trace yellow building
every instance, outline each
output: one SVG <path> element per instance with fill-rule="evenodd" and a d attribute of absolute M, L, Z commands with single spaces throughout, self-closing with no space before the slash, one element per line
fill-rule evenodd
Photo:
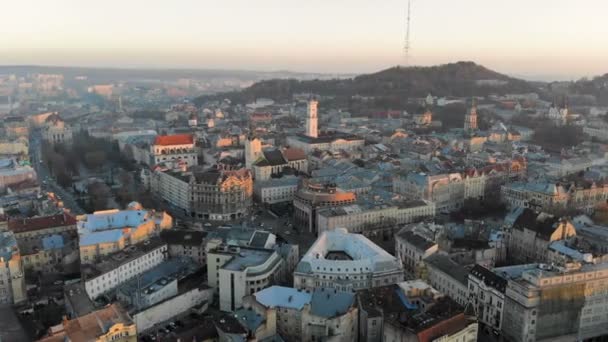
<path fill-rule="evenodd" d="M 166 229 L 170 229 L 173 225 L 173 219 L 165 212 L 156 213 L 156 212 L 142 209 L 138 203 L 131 203 L 127 210 L 121 210 L 115 209 L 95 212 L 91 214 L 78 217 L 78 226 L 80 253 L 80 257 L 81 263 L 94 263 L 99 257 L 120 251 L 129 245 L 136 244 L 148 240 L 154 236 L 158 236 L 161 230 Z"/>
<path fill-rule="evenodd" d="M 135 324 L 124 309 L 119 304 L 115 303 L 104 308 L 72 320 L 65 319 L 60 325 L 51 328 L 48 336 L 38 340 L 41 342 L 61 342 L 65 341 L 76 342 L 137 342 L 137 330 Z"/>

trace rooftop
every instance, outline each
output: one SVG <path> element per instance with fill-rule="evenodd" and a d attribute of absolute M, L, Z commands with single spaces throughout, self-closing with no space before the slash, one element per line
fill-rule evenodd
<path fill-rule="evenodd" d="M 302 134 L 298 134 L 293 137 L 305 143 L 312 144 L 320 144 L 329 143 L 338 140 L 345 140 L 349 141 L 364 140 L 356 135 L 346 133 L 338 132 L 325 132 L 315 138 Z"/>
<path fill-rule="evenodd" d="M 253 248 L 239 247 L 237 251 L 233 252 L 226 252 L 233 255 L 232 259 L 222 266 L 223 269 L 234 271 L 242 271 L 250 267 L 258 266 L 264 264 L 268 260 L 275 254 L 274 250 Z"/>
<path fill-rule="evenodd" d="M 65 333 L 70 341 L 76 342 L 95 341 L 102 334 L 106 333 L 116 324 L 123 324 L 128 326 L 134 324 L 122 307 L 119 304 L 115 303 L 104 308 L 66 322 L 64 324 Z"/>
<path fill-rule="evenodd" d="M 426 263 L 436 268 L 461 283 L 467 286 L 468 280 L 468 275 L 469 271 L 464 267 L 460 265 L 454 261 L 448 256 L 440 253 L 436 253 L 424 259 Z"/>
<path fill-rule="evenodd" d="M 66 213 L 51 216 L 37 217 L 22 219 L 9 219 L 8 224 L 8 229 L 14 232 L 18 233 L 38 230 L 57 227 L 61 227 L 71 225 L 76 225 L 76 219 L 72 216 Z"/>
<path fill-rule="evenodd" d="M 272 286 L 259 291 L 254 294 L 256 301 L 268 308 L 273 308 L 277 307 L 284 308 L 288 308 L 297 310 L 301 310 L 305 305 L 310 303 L 312 298 L 311 294 L 307 292 L 293 288 L 280 286 Z"/>
<path fill-rule="evenodd" d="M 154 145 L 168 146 L 173 145 L 181 145 L 194 144 L 194 139 L 193 135 L 189 134 L 177 134 L 175 135 L 160 135 L 155 137 Z"/>
<path fill-rule="evenodd" d="M 122 210 L 114 209 L 112 210 L 100 211 L 85 215 L 84 218 L 78 221 L 79 233 L 100 231 L 113 229 L 126 228 L 134 228 L 139 226 L 148 220 L 153 218 L 149 211 L 145 210 Z"/>
<path fill-rule="evenodd" d="M 170 245 L 179 245 L 198 246 L 202 246 L 203 240 L 208 234 L 207 232 L 187 230 L 173 229 L 170 229 L 161 231 L 160 238 Z"/>
<path fill-rule="evenodd" d="M 120 285 L 117 290 L 128 297 L 135 298 L 139 288 L 142 295 L 147 295 L 151 293 L 156 292 L 166 286 L 174 280 L 179 280 L 195 272 L 198 267 L 190 258 L 176 258 L 167 260 L 148 270 L 138 277 L 136 277 Z"/>
<path fill-rule="evenodd" d="M 318 288 L 320 289 L 315 289 L 312 295 L 311 306 L 311 311 L 313 315 L 326 318 L 330 318 L 342 315 L 347 312 L 355 304 L 355 294 L 351 292 L 342 292 L 332 289 Z"/>
<path fill-rule="evenodd" d="M 474 276 L 484 282 L 485 285 L 494 288 L 503 293 L 505 292 L 507 284 L 507 280 L 496 273 L 480 265 L 475 265 L 471 271 L 470 270 L 470 275 Z"/>
<path fill-rule="evenodd" d="M 82 270 L 81 270 L 84 280 L 93 278 L 99 275 L 113 270 L 156 249 L 167 244 L 157 237 L 154 237 L 149 240 L 133 245 L 127 247 L 121 251 L 101 257 L 100 261 L 94 264 L 84 264 L 81 266 Z"/>
<path fill-rule="evenodd" d="M 410 227 L 406 227 L 397 233 L 397 237 L 404 240 L 410 244 L 414 246 L 420 250 L 425 251 L 432 247 L 436 245 L 436 243 L 430 240 L 428 240 L 424 237 L 415 233 L 410 230 L 406 230 Z"/>
<path fill-rule="evenodd" d="M 341 228 L 323 232 L 317 239 L 298 264 L 295 272 L 304 273 L 312 273 L 322 269 L 326 270 L 335 268 L 335 272 L 344 272 L 349 273 L 349 269 L 353 271 L 359 271 L 363 273 L 392 271 L 401 267 L 401 265 L 394 257 L 362 235 L 349 233 L 344 229 Z M 330 260 L 325 257 L 331 252 L 343 252 L 352 258 L 352 260 Z"/>

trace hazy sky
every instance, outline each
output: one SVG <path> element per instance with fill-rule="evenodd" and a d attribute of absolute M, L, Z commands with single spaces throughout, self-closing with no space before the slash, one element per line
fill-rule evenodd
<path fill-rule="evenodd" d="M 406 0 L 60 0 L 2 0 L 0 26 L 0 64 L 28 64 L 141 67 L 216 68 L 334 72 L 368 72 L 404 63 L 403 50 Z M 539 77 L 571 78 L 608 72 L 608 1 L 604 0 L 413 0 L 411 26 L 411 64 L 426 65 L 463 60 L 473 60 L 499 71 L 530 78 Z"/>

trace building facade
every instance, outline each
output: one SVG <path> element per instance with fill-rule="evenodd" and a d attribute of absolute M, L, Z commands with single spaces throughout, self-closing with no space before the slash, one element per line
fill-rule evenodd
<path fill-rule="evenodd" d="M 194 172 L 190 180 L 191 198 L 191 216 L 193 217 L 219 221 L 234 220 L 242 217 L 247 214 L 252 204 L 253 192 L 253 181 L 251 171 L 247 169 L 241 169 L 239 170 L 211 170 L 203 172 Z"/>
<path fill-rule="evenodd" d="M 294 273 L 294 287 L 304 290 L 311 290 L 317 288 L 333 288 L 339 291 L 351 291 L 393 284 L 402 281 L 404 276 L 401 263 L 394 257 L 362 235 L 349 233 L 343 228 L 323 232 L 299 262 Z"/>
<path fill-rule="evenodd" d="M 505 337 L 515 342 L 530 341 L 568 341 L 592 339 L 608 334 L 608 316 L 605 311 L 608 294 L 608 264 L 600 264 L 572 265 L 568 267 L 554 267 L 544 264 L 528 264 L 494 269 L 497 274 L 503 274 L 508 280 L 505 296 L 505 305 L 502 329 Z"/>
<path fill-rule="evenodd" d="M 27 298 L 23 263 L 21 257 L 16 238 L 12 232 L 8 231 L 0 231 L 0 303 L 7 304 L 16 304 L 24 302 Z"/>
<path fill-rule="evenodd" d="M 415 233 L 406 227 L 405 227 L 395 235 L 395 254 L 402 264 L 405 272 L 408 276 L 418 278 L 420 277 L 421 269 L 424 265 L 423 260 L 440 250 L 438 244 L 433 241 L 429 240 L 422 236 Z"/>
<path fill-rule="evenodd" d="M 178 134 L 172 135 L 156 136 L 154 143 L 150 148 L 151 161 L 150 162 L 152 166 L 163 162 L 179 160 L 185 162 L 189 166 L 193 166 L 198 165 L 198 153 L 196 152 L 195 145 L 194 136 L 190 134 Z"/>
<path fill-rule="evenodd" d="M 355 203 L 356 197 L 355 193 L 341 191 L 331 184 L 323 184 L 308 182 L 304 182 L 299 189 L 294 198 L 293 204 L 294 206 L 294 225 L 301 230 L 315 233 L 319 232 L 316 220 L 318 210 L 322 208 L 342 206 Z"/>
<path fill-rule="evenodd" d="M 365 206 L 357 204 L 346 205 L 339 207 L 317 209 L 316 225 L 318 233 L 337 228 L 344 228 L 353 233 L 363 233 L 361 234 L 373 233 L 380 229 L 385 229 L 388 227 L 416 222 L 435 217 L 435 206 L 432 202 L 421 200 L 413 200 L 394 204 L 378 203 L 377 205 Z"/>
<path fill-rule="evenodd" d="M 223 244 L 207 251 L 208 284 L 218 290 L 220 309 L 224 311 L 234 311 L 242 307 L 244 297 L 276 284 L 286 279 L 286 263 L 277 252 L 271 249 L 230 246 Z"/>

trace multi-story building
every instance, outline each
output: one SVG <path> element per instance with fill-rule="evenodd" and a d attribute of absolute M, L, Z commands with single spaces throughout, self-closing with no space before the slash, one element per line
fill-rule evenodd
<path fill-rule="evenodd" d="M 170 204 L 182 210 L 185 214 L 190 215 L 191 211 L 191 203 L 192 201 L 190 180 L 192 175 L 183 171 L 170 170 L 158 167 L 157 167 L 149 173 L 149 179 L 150 191 L 158 195 Z"/>
<path fill-rule="evenodd" d="M 407 198 L 416 199 L 420 198 L 435 203 L 437 212 L 446 212 L 459 209 L 464 204 L 465 192 L 470 194 L 473 191 L 465 191 L 465 184 L 463 175 L 459 173 L 455 173 L 435 175 L 429 175 L 421 173 L 410 172 L 404 177 L 397 176 L 393 178 L 393 191 L 397 193 L 405 195 Z"/>
<path fill-rule="evenodd" d="M 9 231 L 0 231 L 0 303 L 7 304 L 17 304 L 27 300 L 24 272 L 23 264 L 15 235 Z"/>
<path fill-rule="evenodd" d="M 393 191 L 412 199 L 424 199 L 435 203 L 437 212 L 446 212 L 460 209 L 466 199 L 482 199 L 496 194 L 501 185 L 521 178 L 525 175 L 527 168 L 527 162 L 519 157 L 508 161 L 476 168 L 470 168 L 460 172 L 455 172 L 432 174 L 411 172 L 393 177 Z"/>
<path fill-rule="evenodd" d="M 36 172 L 31 166 L 27 165 L 22 165 L 15 159 L 0 159 L 0 193 L 3 193 L 8 188 L 15 187 L 22 183 L 27 182 L 35 182 L 37 178 Z"/>
<path fill-rule="evenodd" d="M 121 210 L 115 209 L 96 212 L 78 217 L 77 225 L 79 237 L 80 259 L 82 264 L 95 263 L 99 257 L 120 251 L 131 245 L 148 240 L 152 237 L 158 236 L 161 230 L 173 228 L 173 219 L 165 212 L 157 213 L 153 211 L 142 209 L 138 203 L 131 203 L 128 210 Z"/>
<path fill-rule="evenodd" d="M 46 118 L 45 124 L 42 130 L 42 136 L 45 141 L 51 144 L 70 144 L 72 141 L 73 135 L 71 127 L 65 123 L 57 113 L 56 113 Z"/>
<path fill-rule="evenodd" d="M 599 264 L 572 264 L 565 267 L 555 267 L 544 264 L 529 264 L 498 268 L 493 271 L 506 278 L 508 282 L 505 293 L 504 314 L 502 328 L 505 337 L 514 342 L 533 341 L 565 341 L 588 340 L 608 334 L 608 316 L 606 312 L 606 303 L 608 299 L 608 263 Z"/>
<path fill-rule="evenodd" d="M 421 280 L 415 280 L 376 288 L 358 291 L 359 319 L 359 340 L 368 342 L 397 341 L 428 342 L 434 341 L 449 342 L 477 342 L 478 324 L 475 319 L 466 315 L 462 306 Z"/>
<path fill-rule="evenodd" d="M 276 284 L 286 279 L 285 262 L 275 250 L 271 249 L 231 246 L 223 244 L 207 251 L 208 285 L 219 290 L 219 306 L 222 311 L 234 311 L 242 306 L 244 297 Z"/>
<path fill-rule="evenodd" d="M 368 205 L 360 204 L 353 204 L 336 207 L 328 207 L 317 210 L 316 224 L 318 233 L 337 228 L 344 228 L 353 233 L 360 233 L 365 234 L 375 232 L 376 229 L 385 229 L 388 227 L 416 222 L 431 218 L 435 216 L 435 207 L 434 203 L 423 200 L 410 200 L 392 204 L 384 202 L 382 203 L 372 203 Z"/>
<path fill-rule="evenodd" d="M 308 162 L 305 154 L 303 150 L 296 148 L 287 148 L 282 150 L 276 149 L 269 149 L 262 151 L 257 160 L 252 164 L 252 168 L 256 181 L 264 181 L 268 180 L 273 176 L 280 176 L 287 168 L 300 172 L 308 172 Z"/>
<path fill-rule="evenodd" d="M 255 199 L 260 202 L 266 204 L 272 204 L 288 202 L 292 202 L 298 189 L 300 179 L 295 176 L 285 176 L 285 177 L 263 181 L 255 181 L 254 186 L 254 191 Z"/>
<path fill-rule="evenodd" d="M 389 284 L 394 284 L 403 280 L 403 270 L 400 262 L 394 257 L 362 235 L 348 233 L 346 229 L 340 229 L 323 232 L 299 262 L 294 273 L 294 287 L 307 290 L 318 288 L 334 288 L 341 291 L 349 291 L 381 286 Z"/>
<path fill-rule="evenodd" d="M 507 284 L 507 280 L 498 274 L 480 265 L 475 265 L 468 275 L 468 304 L 473 306 L 479 321 L 489 327 L 499 332 L 502 327 L 503 313 L 505 301 L 505 293 Z"/>
<path fill-rule="evenodd" d="M 0 140 L 0 158 L 6 157 L 10 158 L 15 157 L 18 159 L 28 159 L 29 151 L 29 142 L 27 137 L 21 137 L 14 139 L 4 139 Z"/>
<path fill-rule="evenodd" d="M 142 274 L 166 260 L 168 252 L 167 244 L 158 238 L 154 238 L 135 245 L 131 245 L 115 253 L 98 258 L 98 262 L 91 264 L 86 264 L 82 266 L 81 272 L 85 290 L 90 299 L 94 299 L 114 289 L 123 283 L 137 276 Z"/>
<path fill-rule="evenodd" d="M 576 235 L 576 229 L 570 220 L 566 219 L 561 219 L 555 216 L 544 213 L 539 213 L 526 207 L 515 220 L 510 235 L 508 247 L 508 253 L 509 257 L 521 263 L 540 262 L 549 262 L 549 248 L 552 243 L 559 240 L 563 240 Z"/>
<path fill-rule="evenodd" d="M 407 227 L 403 227 L 395 236 L 395 251 L 396 257 L 400 260 L 407 275 L 418 278 L 420 277 L 420 268 L 424 266 L 423 260 L 440 250 L 438 244 L 418 234 L 417 234 Z"/>
<path fill-rule="evenodd" d="M 151 165 L 155 165 L 163 162 L 172 161 L 183 161 L 189 166 L 193 166 L 198 165 L 198 155 L 195 146 L 194 136 L 190 134 L 177 134 L 175 135 L 163 135 L 156 136 L 154 143 L 150 147 Z"/>
<path fill-rule="evenodd" d="M 69 320 L 64 320 L 61 325 L 52 329 L 49 335 L 39 340 L 39 342 L 83 341 L 90 342 L 137 342 L 137 328 L 135 324 L 120 304 L 114 303 L 103 308 L 90 313 L 86 315 Z"/>
<path fill-rule="evenodd" d="M 468 269 L 457 263 L 447 255 L 442 253 L 435 253 L 423 260 L 425 264 L 429 283 L 438 290 L 451 298 L 460 305 L 465 306 L 468 301 Z"/>
<path fill-rule="evenodd" d="M 257 314 L 266 320 L 266 325 L 274 328 L 272 332 L 289 341 L 326 341 L 347 342 L 356 340 L 358 328 L 358 312 L 355 293 L 349 292 L 342 292 L 331 289 L 320 288 L 310 292 L 303 291 L 292 288 L 277 286 L 272 286 L 244 298 L 244 308 L 235 313 L 238 319 L 248 326 L 252 325 L 247 318 L 253 313 Z"/>
<path fill-rule="evenodd" d="M 161 239 L 168 245 L 169 256 L 174 257 L 186 257 L 191 259 L 201 265 L 206 265 L 206 242 L 207 232 L 188 230 L 172 229 L 162 231 L 160 235 Z"/>
<path fill-rule="evenodd" d="M 252 204 L 253 190 L 253 183 L 251 171 L 245 168 L 237 170 L 210 170 L 203 172 L 194 172 L 190 180 L 191 202 L 191 216 L 204 219 L 222 221 L 238 219 L 245 215 L 249 210 Z"/>
<path fill-rule="evenodd" d="M 311 233 L 318 233 L 318 229 L 316 223 L 317 211 L 322 208 L 342 206 L 355 203 L 356 197 L 355 192 L 345 192 L 338 189 L 332 184 L 321 184 L 305 181 L 296 194 L 293 201 L 294 209 L 294 225 L 298 228 Z"/>
<path fill-rule="evenodd" d="M 50 272 L 54 271 L 56 266 L 62 263 L 77 261 L 78 257 L 77 254 L 78 248 L 76 244 L 77 239 L 76 218 L 66 213 L 49 216 L 45 216 L 22 219 L 9 219 L 7 223 L 7 228 L 14 233 L 20 247 L 25 271 L 43 271 Z"/>
<path fill-rule="evenodd" d="M 608 184 L 598 184 L 594 183 L 578 186 L 574 184 L 532 183 L 513 183 L 515 184 L 506 185 L 501 188 L 501 195 L 504 202 L 511 207 L 520 207 L 533 208 L 539 210 L 549 210 L 568 207 L 580 209 L 591 210 L 598 204 L 608 200 Z"/>

